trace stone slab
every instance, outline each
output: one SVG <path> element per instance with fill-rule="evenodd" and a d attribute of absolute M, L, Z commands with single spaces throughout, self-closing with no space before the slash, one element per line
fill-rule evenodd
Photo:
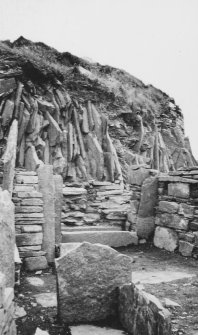
<path fill-rule="evenodd" d="M 178 203 L 174 202 L 164 201 L 160 201 L 158 207 L 159 211 L 163 212 L 172 213 L 177 213 L 179 208 L 179 207 Z"/>
<path fill-rule="evenodd" d="M 183 217 L 180 216 L 176 214 L 164 213 L 160 213 L 162 214 L 158 214 L 155 219 L 155 224 L 161 226 L 172 228 L 176 230 L 176 229 L 181 230 L 187 230 L 188 228 L 188 220 Z"/>
<path fill-rule="evenodd" d="M 42 244 L 43 236 L 43 234 L 41 233 L 24 233 L 22 234 L 16 234 L 16 240 L 17 246 L 40 245 Z"/>
<path fill-rule="evenodd" d="M 123 283 L 131 281 L 132 264 L 133 260 L 129 257 L 119 253 L 110 247 L 98 244 L 92 244 L 84 242 L 58 259 L 55 260 L 58 286 L 58 312 L 60 319 L 71 324 L 83 322 L 83 323 L 106 319 L 108 317 L 117 315 L 117 287 Z"/>
<path fill-rule="evenodd" d="M 38 184 L 38 176 L 33 175 L 35 176 L 25 175 L 17 174 L 16 177 L 16 183 L 19 184 Z"/>
<path fill-rule="evenodd" d="M 179 251 L 182 255 L 186 257 L 190 257 L 192 256 L 192 252 L 194 248 L 194 244 L 190 243 L 189 242 L 180 240 L 179 243 Z"/>
<path fill-rule="evenodd" d="M 69 187 L 64 187 L 63 190 L 63 195 L 66 196 L 81 195 L 87 194 L 87 190 L 83 188 Z"/>
<path fill-rule="evenodd" d="M 134 232 L 122 231 L 96 231 L 92 232 L 86 231 L 81 231 L 79 232 L 63 232 L 62 235 L 62 242 L 65 243 L 87 242 L 92 243 L 98 243 L 106 245 L 113 247 L 120 247 L 130 245 L 137 245 L 138 243 L 138 238 L 136 233 Z"/>

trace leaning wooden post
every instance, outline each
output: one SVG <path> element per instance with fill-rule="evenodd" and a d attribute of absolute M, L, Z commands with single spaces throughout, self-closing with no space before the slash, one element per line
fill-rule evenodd
<path fill-rule="evenodd" d="M 16 152 L 17 146 L 18 126 L 18 122 L 17 120 L 13 120 L 9 133 L 7 142 L 7 146 L 2 158 L 1 159 L 4 165 L 3 182 L 2 186 L 3 190 L 8 190 L 11 195 L 12 195 L 13 189 L 13 183 L 15 171 Z"/>

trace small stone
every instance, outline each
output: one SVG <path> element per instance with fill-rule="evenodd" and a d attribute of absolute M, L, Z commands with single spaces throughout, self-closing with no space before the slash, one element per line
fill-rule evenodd
<path fill-rule="evenodd" d="M 161 227 L 157 227 L 155 230 L 154 239 L 154 244 L 156 247 L 170 251 L 174 251 L 177 248 L 178 244 L 178 237 L 177 233 L 173 230 L 168 228 Z"/>
<path fill-rule="evenodd" d="M 44 331 L 37 327 L 35 335 L 48 335 L 50 334 L 46 331 Z"/>
<path fill-rule="evenodd" d="M 43 286 L 44 285 L 44 281 L 42 279 L 35 277 L 28 277 L 25 279 L 29 282 L 28 283 L 34 286 Z"/>
<path fill-rule="evenodd" d="M 163 226 L 175 229 L 182 230 L 187 230 L 188 228 L 188 220 L 184 218 L 183 218 L 176 214 L 162 213 L 160 214 L 158 214 L 155 219 L 155 224 L 161 226 Z"/>
<path fill-rule="evenodd" d="M 179 251 L 183 256 L 188 257 L 192 256 L 192 253 L 194 246 L 195 245 L 188 242 L 180 240 L 179 243 Z"/>
<path fill-rule="evenodd" d="M 57 297 L 56 292 L 52 292 L 48 293 L 42 293 L 34 295 L 35 298 L 38 304 L 42 305 L 45 308 L 52 307 L 56 307 L 57 305 Z"/>
<path fill-rule="evenodd" d="M 24 308 L 17 305 L 16 305 L 14 317 L 16 319 L 21 318 L 27 315 L 27 314 Z"/>

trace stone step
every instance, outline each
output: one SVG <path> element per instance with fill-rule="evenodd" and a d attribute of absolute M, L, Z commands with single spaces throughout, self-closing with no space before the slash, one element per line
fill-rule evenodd
<path fill-rule="evenodd" d="M 138 238 L 136 233 L 134 232 L 122 231 L 108 231 L 102 230 L 104 231 L 90 231 L 68 232 L 62 232 L 62 243 L 75 243 L 79 242 L 81 243 L 87 241 L 85 242 L 94 243 L 98 243 L 106 245 L 113 247 L 120 247 L 129 245 L 134 244 L 132 245 L 137 245 L 138 243 Z"/>
<path fill-rule="evenodd" d="M 79 232 L 86 231 L 90 232 L 95 231 L 122 231 L 122 229 L 121 227 L 109 226 L 87 226 L 85 225 L 81 226 L 77 226 L 71 227 L 67 226 L 64 224 L 62 224 L 61 227 L 61 231 L 64 232 Z"/>

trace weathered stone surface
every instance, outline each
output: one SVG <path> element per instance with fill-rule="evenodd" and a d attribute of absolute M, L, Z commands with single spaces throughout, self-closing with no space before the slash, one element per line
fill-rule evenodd
<path fill-rule="evenodd" d="M 131 334 L 136 335 L 171 335 L 171 315 L 168 310 L 164 309 L 160 301 L 154 296 L 138 289 L 132 284 L 125 284 L 119 288 L 119 316 L 121 323 L 126 330 Z"/>
<path fill-rule="evenodd" d="M 193 232 L 193 234 L 195 241 L 195 247 L 198 247 L 198 232 Z M 194 241 L 190 241 L 188 242 L 192 242 Z"/>
<path fill-rule="evenodd" d="M 63 190 L 63 195 L 66 196 L 81 195 L 87 194 L 87 190 L 83 188 L 69 187 L 64 187 Z"/>
<path fill-rule="evenodd" d="M 72 335 L 123 335 L 123 330 L 110 328 L 108 327 L 102 327 L 90 325 L 80 325 L 76 326 L 72 326 L 70 327 Z"/>
<path fill-rule="evenodd" d="M 39 250 L 37 251 L 31 250 L 27 251 L 20 251 L 20 257 L 23 258 L 32 257 L 36 257 L 45 256 L 46 254 L 46 252 Z"/>
<path fill-rule="evenodd" d="M 163 212 L 172 213 L 170 214 L 177 213 L 178 209 L 179 209 L 179 205 L 175 202 L 164 201 L 160 201 L 159 204 L 159 211 Z"/>
<path fill-rule="evenodd" d="M 158 182 L 157 177 L 149 177 L 144 180 L 142 185 L 141 194 L 140 204 L 139 206 L 137 219 L 136 228 L 137 233 L 139 237 L 148 239 L 150 235 L 151 236 L 154 231 L 154 226 L 155 226 L 154 222 L 155 208 L 157 201 L 157 194 Z"/>
<path fill-rule="evenodd" d="M 197 184 L 198 182 L 198 181 L 191 179 L 174 176 L 171 176 L 167 174 L 165 175 L 159 176 L 159 181 L 162 182 L 168 182 L 176 184 L 177 183 L 181 184 L 185 183 L 190 184 Z"/>
<path fill-rule="evenodd" d="M 142 166 L 143 167 L 140 167 L 135 170 L 130 167 L 130 170 L 128 172 L 128 176 L 127 183 L 135 185 L 142 185 L 143 181 L 149 176 L 149 169 L 146 168 Z"/>
<path fill-rule="evenodd" d="M 10 90 L 14 90 L 16 87 L 16 82 L 14 78 L 7 78 L 5 79 L 0 79 L 0 96 L 3 93 L 5 93 L 9 91 Z"/>
<path fill-rule="evenodd" d="M 117 287 L 126 282 L 131 282 L 132 263 L 132 259 L 115 251 L 115 250 L 103 245 L 86 243 L 83 243 L 71 250 L 60 258 L 55 260 L 56 266 L 58 285 L 58 310 L 60 318 L 65 322 L 74 323 L 95 321 L 107 318 L 109 316 L 116 316 L 117 306 Z"/>
<path fill-rule="evenodd" d="M 37 184 L 38 182 L 38 176 L 32 175 L 34 176 L 29 175 L 25 175 L 17 174 L 16 177 L 16 183 L 21 184 Z"/>
<path fill-rule="evenodd" d="M 41 245 L 34 245 L 30 246 L 18 247 L 18 250 L 24 252 L 24 251 L 28 251 L 32 250 L 33 251 L 37 251 L 41 250 Z"/>
<path fill-rule="evenodd" d="M 168 195 L 171 196 L 181 198 L 185 198 L 185 199 L 189 198 L 190 194 L 190 189 L 188 184 L 186 183 L 172 183 L 168 184 Z"/>
<path fill-rule="evenodd" d="M 44 217 L 43 213 L 31 213 L 27 212 L 29 213 L 16 213 L 15 216 L 16 219 L 20 218 L 21 219 L 30 218 L 34 220 L 34 218 L 39 218 L 39 219 Z"/>
<path fill-rule="evenodd" d="M 7 127 L 10 122 L 11 121 L 14 109 L 14 102 L 10 100 L 7 100 L 4 107 L 2 115 L 2 125 Z"/>
<path fill-rule="evenodd" d="M 44 165 L 38 169 L 38 173 L 39 189 L 42 192 L 43 196 L 43 201 L 44 203 L 43 208 L 44 216 L 45 220 L 43 226 L 43 234 L 42 249 L 47 252 L 46 257 L 49 263 L 54 261 L 55 253 L 55 189 L 53 175 L 53 167 L 50 165 Z"/>
<path fill-rule="evenodd" d="M 182 203 L 179 205 L 179 209 L 178 214 L 183 215 L 188 218 L 193 218 L 194 214 L 194 207 L 184 203 Z"/>
<path fill-rule="evenodd" d="M 14 287 L 14 261 L 15 239 L 14 216 L 14 206 L 9 195 L 8 191 L 3 191 L 0 187 L 0 268 L 1 272 L 5 275 L 6 281 L 6 286 Z"/>
<path fill-rule="evenodd" d="M 87 242 L 92 243 L 99 243 L 105 245 L 107 245 L 113 247 L 117 247 L 126 246 L 132 244 L 137 245 L 138 243 L 138 238 L 136 232 L 120 231 L 81 231 L 79 232 L 63 232 L 62 235 L 62 242 L 65 243 Z"/>
<path fill-rule="evenodd" d="M 191 221 L 189 224 L 189 229 L 193 231 L 198 231 L 198 221 L 194 220 L 195 221 Z"/>
<path fill-rule="evenodd" d="M 188 243 L 190 242 L 180 240 L 179 243 L 179 251 L 183 256 L 188 257 L 192 256 L 192 252 L 194 247 L 194 244 Z"/>
<path fill-rule="evenodd" d="M 22 199 L 20 203 L 21 206 L 42 206 L 43 204 L 43 200 L 38 198 L 32 198 L 28 199 Z"/>
<path fill-rule="evenodd" d="M 17 196 L 17 197 L 22 198 L 42 198 L 42 193 L 36 191 L 32 191 L 28 192 L 30 191 L 26 192 L 27 191 L 23 192 L 15 192 L 14 194 L 18 195 Z"/>
<path fill-rule="evenodd" d="M 153 234 L 155 226 L 155 220 L 154 216 L 146 217 L 139 217 L 138 215 L 136 223 L 136 230 L 138 237 L 142 238 L 146 238 L 147 239 Z"/>
<path fill-rule="evenodd" d="M 163 214 L 159 214 L 156 216 L 155 223 L 156 225 L 168 227 L 181 230 L 187 230 L 188 228 L 188 220 L 185 219 L 176 214 L 162 213 Z"/>
<path fill-rule="evenodd" d="M 26 270 L 31 271 L 46 269 L 48 266 L 48 264 L 45 256 L 39 256 L 35 257 L 29 257 L 25 258 L 24 262 Z"/>
<path fill-rule="evenodd" d="M 63 191 L 63 181 L 62 176 L 58 175 L 54 175 L 55 196 L 55 243 L 60 245 L 62 237 L 61 236 L 61 214 L 62 208 L 63 194 L 62 189 Z"/>
<path fill-rule="evenodd" d="M 24 233 L 22 234 L 16 234 L 16 240 L 17 246 L 39 245 L 42 244 L 43 236 L 43 234 L 41 233 Z"/>
<path fill-rule="evenodd" d="M 178 233 L 179 239 L 185 240 L 185 241 L 193 243 L 195 239 L 195 237 L 193 233 L 189 232 L 185 233 L 187 232 L 180 232 Z"/>
<path fill-rule="evenodd" d="M 178 244 L 178 237 L 177 233 L 173 230 L 168 228 L 161 227 L 157 227 L 155 230 L 154 239 L 154 244 L 156 247 L 170 251 L 174 251 L 177 248 Z"/>
<path fill-rule="evenodd" d="M 16 184 L 14 187 L 14 192 L 27 192 L 36 191 L 36 189 L 37 185 L 35 184 L 36 185 L 21 184 Z"/>
<path fill-rule="evenodd" d="M 15 213 L 36 213 L 43 212 L 43 208 L 40 206 L 16 206 L 15 209 Z"/>
<path fill-rule="evenodd" d="M 40 225 L 26 225 L 22 226 L 21 224 L 21 232 L 26 233 L 33 233 L 42 232 L 42 226 Z"/>

